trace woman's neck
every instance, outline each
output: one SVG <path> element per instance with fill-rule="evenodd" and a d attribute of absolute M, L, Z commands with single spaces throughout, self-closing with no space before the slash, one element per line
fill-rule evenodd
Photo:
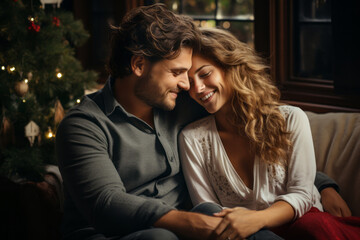
<path fill-rule="evenodd" d="M 219 110 L 219 111 L 214 114 L 216 124 L 218 132 L 230 132 L 234 133 L 238 131 L 238 127 L 235 125 L 234 124 L 232 119 L 234 119 L 234 113 L 232 109 L 230 104 L 229 103 L 225 105 Z"/>

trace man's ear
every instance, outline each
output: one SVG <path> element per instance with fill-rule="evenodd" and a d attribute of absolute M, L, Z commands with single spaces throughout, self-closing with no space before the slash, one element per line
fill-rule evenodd
<path fill-rule="evenodd" d="M 142 56 L 132 56 L 131 59 L 131 67 L 132 71 L 136 76 L 140 77 L 144 72 L 145 65 L 146 59 Z"/>

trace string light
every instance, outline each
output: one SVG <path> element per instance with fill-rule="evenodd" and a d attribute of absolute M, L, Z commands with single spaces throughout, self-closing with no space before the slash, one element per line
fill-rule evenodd
<path fill-rule="evenodd" d="M 62 73 L 58 72 L 60 73 L 57 73 L 56 75 L 58 79 L 62 78 Z"/>
<path fill-rule="evenodd" d="M 1 66 L 1 70 L 5 70 L 7 68 L 5 66 Z"/>
<path fill-rule="evenodd" d="M 21 101 L 24 103 L 27 101 L 24 99 Z"/>
<path fill-rule="evenodd" d="M 79 104 L 81 101 L 82 100 L 78 99 L 75 101 Z"/>
<path fill-rule="evenodd" d="M 27 83 L 28 83 L 29 80 L 28 79 L 24 79 L 24 82 Z"/>
<path fill-rule="evenodd" d="M 45 137 L 49 139 L 55 137 L 55 133 L 54 135 L 50 127 L 48 127 L 48 131 L 44 134 L 47 136 Z"/>
<path fill-rule="evenodd" d="M 16 70 L 15 67 L 11 67 L 8 69 L 12 72 L 14 72 Z"/>

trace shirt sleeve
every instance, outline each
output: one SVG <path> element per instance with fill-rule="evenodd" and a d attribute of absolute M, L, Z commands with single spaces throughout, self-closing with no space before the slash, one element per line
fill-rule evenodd
<path fill-rule="evenodd" d="M 283 200 L 289 203 L 293 208 L 295 212 L 294 219 L 298 218 L 305 214 L 312 207 L 314 202 L 313 199 L 314 183 L 316 171 L 316 164 L 313 143 L 309 122 L 307 116 L 300 108 L 292 107 L 293 110 L 289 113 L 287 120 L 287 130 L 291 132 L 291 137 L 293 145 L 293 150 L 288 163 L 288 171 L 287 194 L 281 195 L 276 198 L 274 201 Z"/>
<path fill-rule="evenodd" d="M 214 191 L 210 182 L 203 164 L 204 161 L 203 156 L 201 153 L 201 146 L 193 141 L 195 138 L 187 138 L 183 130 L 179 136 L 179 147 L 182 169 L 191 199 L 194 206 L 204 202 L 212 202 L 220 204 L 215 192 Z"/>
<path fill-rule="evenodd" d="M 324 189 L 330 187 L 334 188 L 338 193 L 340 190 L 340 189 L 337 183 L 332 179 L 324 173 L 319 171 L 316 173 L 315 184 L 315 185 L 319 192 L 320 192 Z"/>
<path fill-rule="evenodd" d="M 96 119 L 88 116 L 74 114 L 62 121 L 58 129 L 56 139 L 56 148 L 60 170 L 63 178 L 65 188 L 72 201 L 84 219 L 97 229 L 100 232 L 106 235 L 121 235 L 141 229 L 152 226 L 154 222 L 173 208 L 158 200 L 150 198 L 145 198 L 127 193 L 124 184 L 109 155 L 108 150 L 107 129 L 100 124 Z"/>

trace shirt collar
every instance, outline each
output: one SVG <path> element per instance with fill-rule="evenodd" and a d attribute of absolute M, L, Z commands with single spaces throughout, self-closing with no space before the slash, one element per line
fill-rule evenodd
<path fill-rule="evenodd" d="M 110 76 L 107 81 L 105 85 L 102 90 L 103 97 L 104 101 L 104 106 L 105 114 L 108 116 L 112 114 L 118 106 L 123 112 L 127 113 L 126 112 L 123 108 L 116 100 L 114 97 L 112 88 L 115 81 L 115 78 L 114 78 Z"/>
<path fill-rule="evenodd" d="M 127 112 L 120 103 L 118 103 L 114 96 L 113 91 L 113 86 L 115 82 L 115 78 L 114 78 L 110 76 L 107 81 L 105 85 L 102 90 L 103 97 L 104 101 L 104 108 L 106 116 L 109 116 L 114 113 L 114 112 L 117 108 L 119 110 L 128 117 L 134 118 L 135 116 L 130 113 Z"/>

